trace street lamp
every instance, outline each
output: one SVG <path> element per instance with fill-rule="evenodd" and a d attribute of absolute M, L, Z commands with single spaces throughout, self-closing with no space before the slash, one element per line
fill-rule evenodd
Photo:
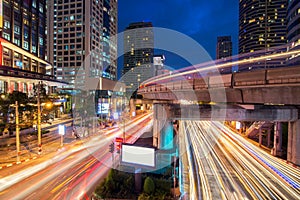
<path fill-rule="evenodd" d="M 42 144 L 41 137 L 42 139 L 41 122 L 41 118 L 42 112 L 41 105 L 42 107 L 41 102 L 41 94 L 42 90 L 45 90 L 41 87 L 43 87 L 43 83 L 42 82 L 38 82 L 37 89 L 37 98 L 38 114 L 37 124 L 38 134 L 38 154 L 41 154 L 42 152 Z M 46 103 L 46 107 L 49 107 L 49 103 L 48 102 L 48 106 Z M 52 106 L 52 105 L 50 106 L 51 108 Z"/>
<path fill-rule="evenodd" d="M 17 162 L 20 162 L 20 156 L 19 158 L 20 152 L 20 144 L 19 129 L 19 118 L 18 105 L 18 101 L 15 101 L 15 113 L 16 117 L 15 115 L 16 123 L 16 140 L 17 156 Z"/>
<path fill-rule="evenodd" d="M 39 81 L 37 88 L 37 98 L 38 114 L 37 124 L 38 134 L 38 154 L 41 154 L 42 152 L 41 134 L 41 109 L 40 94 L 40 89 L 41 85 Z"/>

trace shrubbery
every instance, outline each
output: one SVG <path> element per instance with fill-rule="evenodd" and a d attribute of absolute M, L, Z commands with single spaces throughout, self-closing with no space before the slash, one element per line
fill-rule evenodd
<path fill-rule="evenodd" d="M 94 192 L 94 197 L 101 199 L 113 198 L 120 199 L 136 199 L 137 196 L 134 191 L 135 187 L 134 177 L 134 173 L 128 173 L 121 171 L 116 170 L 112 168 L 109 172 L 107 177 L 99 185 Z M 173 199 L 170 192 L 171 191 L 172 183 L 169 179 L 168 169 L 166 174 L 156 174 L 148 173 L 143 175 L 143 181 L 144 179 L 143 188 L 143 192 L 138 196 L 138 200 L 169 200 Z"/>
<path fill-rule="evenodd" d="M 134 175 L 116 170 L 112 168 L 109 172 L 108 176 L 100 184 L 96 189 L 94 193 L 96 197 L 103 198 L 118 198 L 131 199 L 135 197 L 134 192 Z"/>

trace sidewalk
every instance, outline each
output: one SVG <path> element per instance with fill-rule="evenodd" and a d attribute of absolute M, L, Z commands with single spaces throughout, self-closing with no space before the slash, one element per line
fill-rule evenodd
<path fill-rule="evenodd" d="M 0 146 L 0 169 L 8 167 L 35 159 L 39 157 L 38 150 L 37 137 L 36 135 L 32 136 L 24 135 L 20 135 L 20 145 L 19 162 L 17 162 L 16 139 L 15 137 L 5 138 L 1 139 L 2 143 L 6 142 L 8 146 Z M 43 143 L 42 149 L 45 150 L 41 153 L 45 154 L 56 151 L 60 148 L 61 142 L 60 137 L 58 136 L 54 138 L 52 136 L 52 141 L 46 141 L 50 138 L 48 134 L 42 134 L 42 145 Z M 58 124 L 63 124 L 67 127 L 71 126 L 72 119 L 62 119 L 56 118 L 51 124 L 47 123 L 41 124 L 42 130 L 46 130 L 53 131 L 49 134 L 51 134 L 58 129 Z M 66 135 L 64 137 L 64 143 L 69 143 L 75 140 L 75 139 L 72 135 L 71 131 L 66 131 Z"/>

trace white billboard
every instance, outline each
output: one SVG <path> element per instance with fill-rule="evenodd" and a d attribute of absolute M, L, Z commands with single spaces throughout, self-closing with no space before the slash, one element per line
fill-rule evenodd
<path fill-rule="evenodd" d="M 122 159 L 122 163 L 125 164 L 140 165 L 148 167 L 155 167 L 155 150 L 154 148 L 150 148 L 135 146 L 122 144 L 122 153 L 121 155 Z"/>

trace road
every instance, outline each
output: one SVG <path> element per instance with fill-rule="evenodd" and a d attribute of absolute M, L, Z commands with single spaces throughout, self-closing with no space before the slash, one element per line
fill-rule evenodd
<path fill-rule="evenodd" d="M 99 134 L 87 139 L 78 140 L 71 144 L 62 148 L 55 153 L 43 156 L 43 161 L 36 161 L 32 164 L 28 163 L 29 167 L 23 168 L 18 172 L 11 171 L 11 174 L 1 178 L 0 183 L 0 199 L 68 199 L 88 199 L 95 187 L 113 165 L 112 160 L 112 154 L 108 152 L 110 143 L 117 137 L 122 137 L 123 133 L 123 127 L 103 131 Z M 152 114 L 146 114 L 136 118 L 132 121 L 126 124 L 125 130 L 126 134 L 126 142 L 134 142 L 145 131 L 151 127 L 152 120 L 150 120 Z M 118 159 L 115 159 L 114 167 L 118 164 Z M 117 152 L 114 158 L 118 158 Z"/>
<path fill-rule="evenodd" d="M 291 200 L 300 198 L 300 170 L 288 164 L 282 160 L 274 157 L 230 130 L 220 122 L 198 121 L 181 121 L 179 134 L 184 134 L 186 141 L 185 147 L 188 153 L 189 175 L 189 179 L 190 184 L 188 193 L 190 199 L 226 199 L 230 200 L 234 199 L 238 200 L 243 199 L 287 199 Z"/>

